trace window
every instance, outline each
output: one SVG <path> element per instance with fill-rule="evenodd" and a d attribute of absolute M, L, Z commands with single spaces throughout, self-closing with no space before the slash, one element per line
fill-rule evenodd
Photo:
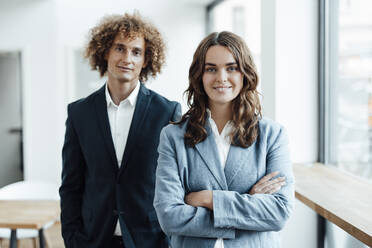
<path fill-rule="evenodd" d="M 322 89 L 327 92 L 325 101 L 329 103 L 328 111 L 325 112 L 326 117 L 329 121 L 328 129 L 329 141 L 326 150 L 328 150 L 328 162 L 356 175 L 364 177 L 372 181 L 372 17 L 372 2 L 363 0 L 333 0 L 328 2 L 329 17 L 328 22 L 328 44 L 326 44 L 326 65 L 325 72 L 326 76 L 325 80 L 329 80 L 328 89 Z"/>
<path fill-rule="evenodd" d="M 208 21 L 209 23 L 207 33 L 211 32 L 230 31 L 242 37 L 246 42 L 253 56 L 258 71 L 260 71 L 261 37 L 261 4 L 260 0 L 252 0 L 248 1 L 244 0 L 231 0 L 227 1 L 215 1 L 210 5 L 208 13 Z"/>

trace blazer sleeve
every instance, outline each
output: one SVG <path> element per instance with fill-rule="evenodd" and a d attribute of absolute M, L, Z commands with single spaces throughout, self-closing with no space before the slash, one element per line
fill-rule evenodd
<path fill-rule="evenodd" d="M 188 205 L 184 202 L 185 193 L 182 181 L 180 177 L 177 158 L 175 150 L 175 144 L 171 142 L 166 133 L 166 128 L 161 132 L 158 150 L 159 154 L 158 163 L 156 174 L 156 179 L 154 205 L 160 225 L 164 232 L 170 235 L 190 236 L 194 237 L 215 238 L 224 238 L 231 239 L 235 238 L 235 230 L 231 228 L 221 227 L 214 227 L 213 220 L 213 216 L 212 212 L 205 208 L 201 207 L 195 207 Z"/>
<path fill-rule="evenodd" d="M 73 125 L 70 110 L 71 105 L 68 106 L 68 117 L 66 121 L 66 129 L 64 145 L 62 151 L 62 159 L 63 163 L 62 168 L 62 183 L 59 190 L 60 195 L 61 217 L 62 235 L 65 241 L 66 247 L 73 247 L 73 242 L 74 234 L 82 228 L 81 206 L 84 183 L 84 173 L 85 163 L 77 135 Z"/>
<path fill-rule="evenodd" d="M 223 191 L 217 190 L 213 191 L 214 227 L 221 228 L 232 227 L 238 229 L 260 231 L 278 231 L 282 229 L 292 210 L 294 198 L 294 181 L 288 146 L 288 139 L 285 130 L 281 128 L 276 138 L 269 148 L 266 159 L 266 174 L 276 171 L 280 171 L 280 176 L 286 177 L 286 185 L 281 188 L 281 190 L 273 194 L 257 194 L 253 195 L 247 194 L 242 194 L 232 191 Z"/>

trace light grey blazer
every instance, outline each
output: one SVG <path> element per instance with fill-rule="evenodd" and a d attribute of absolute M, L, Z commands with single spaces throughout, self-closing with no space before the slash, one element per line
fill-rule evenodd
<path fill-rule="evenodd" d="M 224 238 L 224 248 L 249 248 L 275 248 L 280 247 L 280 239 L 278 231 L 282 229 L 292 210 L 294 198 L 294 181 L 288 146 L 288 140 L 285 130 L 278 124 L 268 119 L 264 118 L 259 121 L 259 137 L 249 148 L 243 148 L 231 145 L 224 170 L 222 169 L 218 154 L 217 147 L 210 126 L 206 124 L 208 137 L 193 148 L 184 145 L 184 134 L 186 129 L 187 121 L 180 126 L 171 124 L 162 129 L 158 150 L 159 154 L 156 178 L 154 205 L 160 225 L 164 232 L 171 237 L 171 248 L 213 248 L 217 238 Z M 286 179 L 286 184 L 277 193 L 248 195 L 249 190 L 262 176 L 278 170 Z M 186 194 L 201 190 L 213 190 L 213 211 L 203 207 L 195 207 L 185 204 L 184 199 Z"/>

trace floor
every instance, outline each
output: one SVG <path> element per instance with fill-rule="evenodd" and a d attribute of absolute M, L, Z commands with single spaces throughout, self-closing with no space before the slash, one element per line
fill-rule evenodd
<path fill-rule="evenodd" d="M 48 235 L 49 240 L 51 241 L 51 246 L 53 246 L 48 248 L 63 248 L 65 247 L 62 239 L 61 232 L 61 228 L 60 223 L 58 223 L 56 224 L 45 231 L 46 235 Z M 18 243 L 21 245 L 17 248 L 34 248 L 33 243 L 31 239 L 24 239 L 26 240 L 22 240 Z M 3 242 L 1 248 L 8 248 L 9 246 L 9 240 L 3 240 Z M 38 245 L 37 243 L 37 247 L 39 247 Z"/>

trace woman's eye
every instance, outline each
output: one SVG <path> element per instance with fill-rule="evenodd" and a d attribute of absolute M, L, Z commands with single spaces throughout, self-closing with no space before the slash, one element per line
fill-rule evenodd
<path fill-rule="evenodd" d="M 208 68 L 207 67 L 205 71 L 208 72 L 214 72 L 217 70 L 215 68 L 211 67 Z"/>
<path fill-rule="evenodd" d="M 227 71 L 237 71 L 238 69 L 238 68 L 234 66 L 235 67 L 229 67 L 228 66 Z"/>
<path fill-rule="evenodd" d="M 116 47 L 115 50 L 119 52 L 122 52 L 123 50 L 123 48 L 121 47 Z"/>

